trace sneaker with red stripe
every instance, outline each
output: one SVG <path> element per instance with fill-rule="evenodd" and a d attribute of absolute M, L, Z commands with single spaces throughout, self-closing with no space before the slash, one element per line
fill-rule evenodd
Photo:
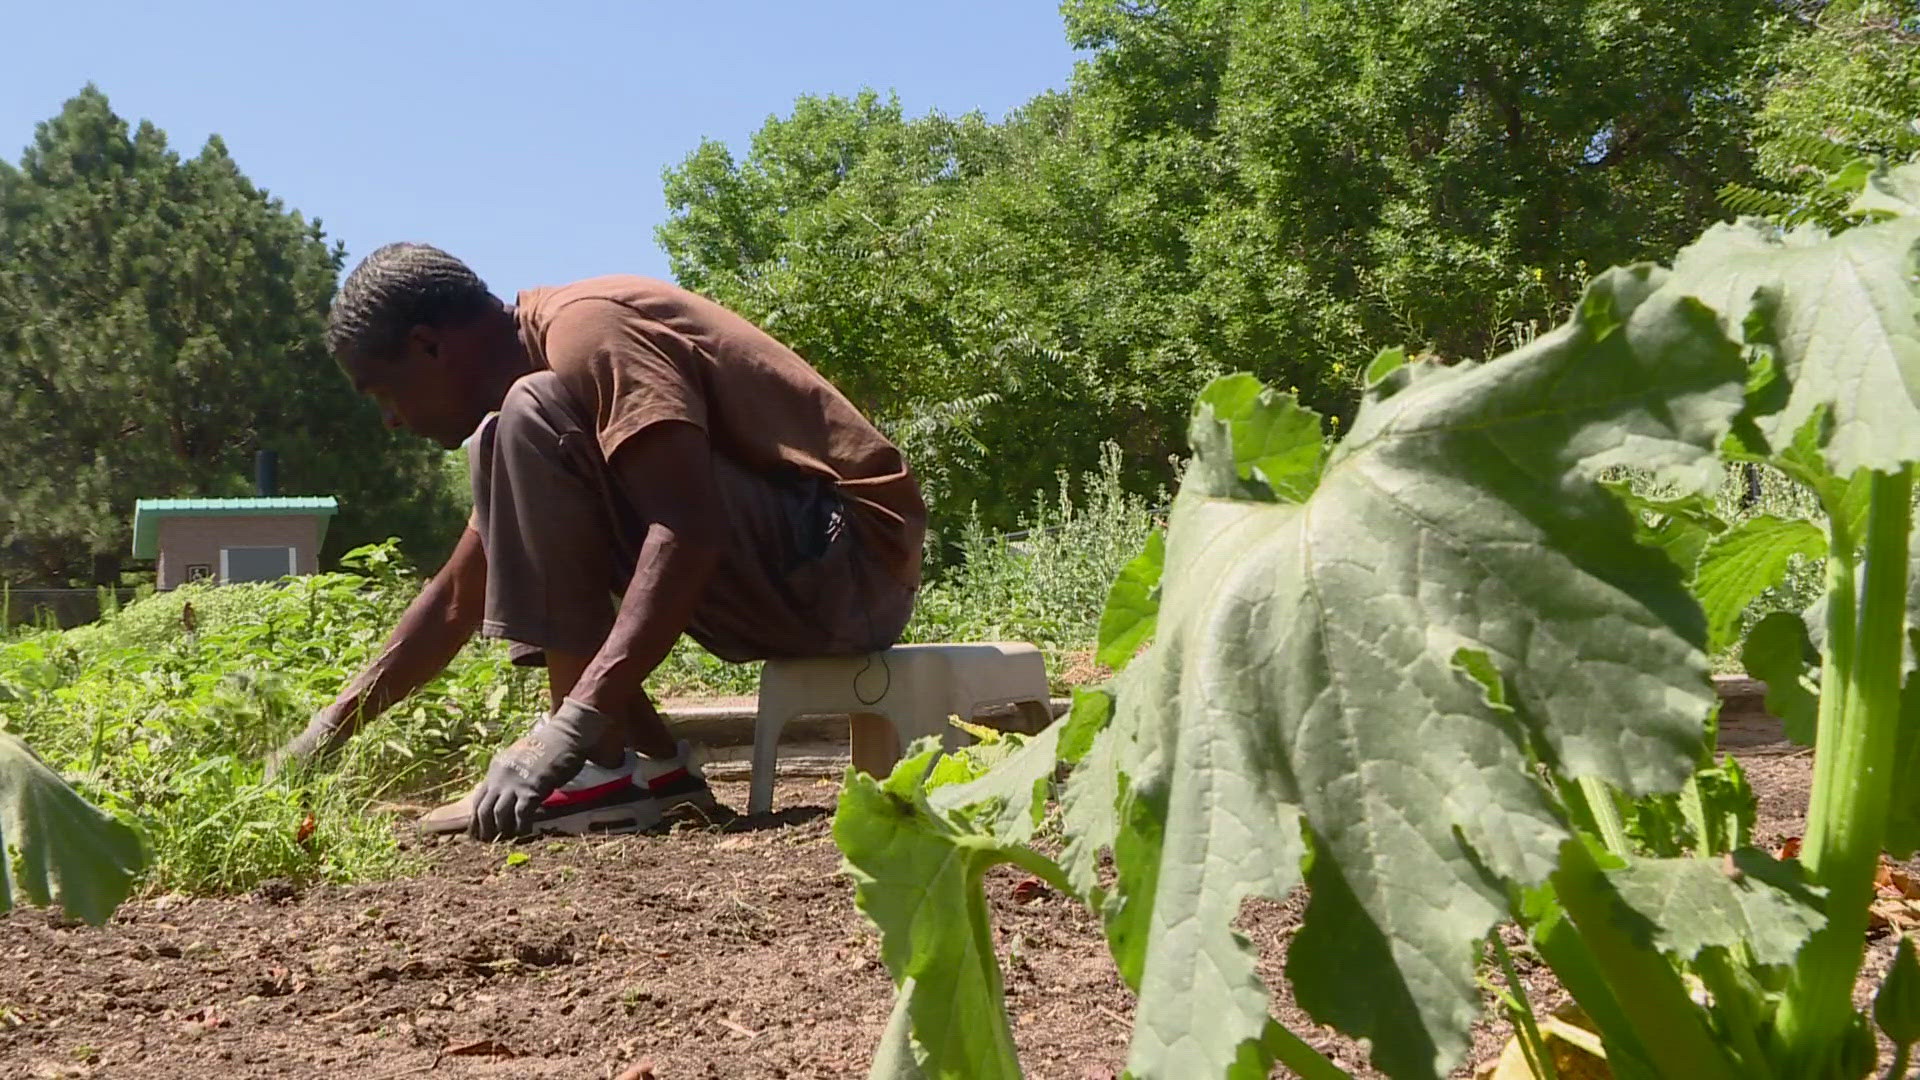
<path fill-rule="evenodd" d="M 657 759 L 629 752 L 629 759 L 634 763 L 633 786 L 648 793 L 662 812 L 686 805 L 707 814 L 717 808 L 716 800 L 695 759 L 690 744 L 683 739 L 677 743 L 675 757 L 666 759 Z"/>
<path fill-rule="evenodd" d="M 610 768 L 588 762 L 566 783 L 546 798 L 534 817 L 533 834 L 586 834 L 638 832 L 655 826 L 662 820 L 662 805 L 646 791 L 636 773 L 637 756 L 629 750 L 620 765 Z M 461 799 L 438 807 L 419 819 L 419 829 L 430 834 L 454 834 L 467 832 L 477 788 Z"/>
<path fill-rule="evenodd" d="M 579 834 L 641 831 L 660 823 L 663 806 L 639 784 L 636 762 L 642 759 L 629 749 L 618 766 L 610 768 L 587 762 L 574 777 L 547 797 L 534 815 L 533 834 Z"/>

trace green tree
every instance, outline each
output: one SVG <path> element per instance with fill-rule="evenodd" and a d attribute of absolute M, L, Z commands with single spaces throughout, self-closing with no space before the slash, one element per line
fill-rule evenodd
<path fill-rule="evenodd" d="M 1827 177 L 1856 158 L 1878 156 L 1896 164 L 1920 156 L 1920 6 L 1888 0 L 1839 0 L 1796 5 L 1793 10 L 1797 32 L 1783 40 L 1756 129 L 1755 150 L 1763 185 L 1730 185 L 1723 195 L 1729 207 L 1743 212 L 1770 214 L 1788 220 L 1818 220 L 1830 226 L 1841 225 L 1852 192 L 1846 184 L 1829 186 Z"/>
<path fill-rule="evenodd" d="M 1777 0 L 1699 0 L 1660 7 L 1619 0 L 1503 0 L 1488 7 L 1451 0 L 1176 0 L 1158 4 L 1071 0 L 1063 6 L 1068 40 L 1086 53 L 1067 93 L 1042 95 L 1002 121 L 904 116 L 893 102 L 802 98 L 790 115 L 767 122 L 741 159 L 708 142 L 666 177 L 672 219 L 660 232 L 681 280 L 768 324 L 882 417 L 954 417 L 929 454 L 937 514 L 980 504 L 990 520 L 1004 520 L 1057 470 L 1091 470 L 1104 441 L 1120 444 L 1136 491 L 1164 482 L 1193 396 L 1215 374 L 1247 369 L 1340 420 L 1350 416 L 1363 363 L 1384 343 L 1460 358 L 1487 357 L 1567 310 L 1593 267 L 1667 256 L 1719 212 L 1719 186 L 1750 178 L 1754 94 L 1784 22 Z"/>
<path fill-rule="evenodd" d="M 1183 227 L 1196 280 L 1192 335 L 1209 356 L 1246 358 L 1272 380 L 1277 357 L 1305 355 L 1347 380 L 1380 343 L 1397 342 L 1455 357 L 1490 356 L 1521 321 L 1544 322 L 1578 295 L 1592 266 L 1667 256 L 1717 212 L 1716 188 L 1749 172 L 1745 141 L 1753 56 L 1774 25 L 1770 0 L 1709 0 L 1650 6 L 1622 0 L 1511 0 L 1471 6 L 1452 0 L 1358 0 L 1336 3 L 1289 0 L 1203 0 L 1150 6 L 1079 0 L 1066 8 L 1074 43 L 1096 51 L 1076 83 L 1087 113 L 1110 126 L 1103 145 L 1124 172 L 1166 192 L 1159 202 L 1202 211 Z"/>
<path fill-rule="evenodd" d="M 283 491 L 338 494 L 343 510 L 330 531 L 329 550 L 397 533 L 420 555 L 436 554 L 458 528 L 438 453 L 384 434 L 372 407 L 358 399 L 325 352 L 321 332 L 343 253 L 325 242 L 320 227 L 248 182 L 217 136 L 191 159 L 181 159 L 151 122 L 132 129 L 90 85 L 39 128 L 16 168 L 0 162 L 0 479 L 0 573 L 21 582 L 114 581 L 128 546 L 136 498 L 249 495 L 254 450 L 279 450 Z"/>
<path fill-rule="evenodd" d="M 1170 433 L 1197 383 L 1191 356 L 1165 357 L 1153 338 L 1152 260 L 1133 257 L 1140 249 L 1065 95 L 1043 95 L 998 124 L 977 116 L 904 118 L 897 104 L 869 92 L 854 98 L 801 98 L 791 116 L 768 121 L 739 160 L 719 143 L 705 143 L 665 178 L 673 218 L 659 231 L 680 282 L 730 305 L 795 347 L 905 443 L 943 518 L 951 520 L 977 505 L 989 521 L 1005 525 L 1060 472 L 1091 473 L 1106 440 L 1123 446 L 1137 487 L 1163 477 Z"/>
<path fill-rule="evenodd" d="M 800 98 L 790 118 L 771 120 L 754 136 L 746 159 L 737 162 L 725 146 L 708 140 L 666 177 L 667 200 L 677 213 L 660 231 L 678 281 L 745 312 L 808 356 L 857 402 L 883 416 L 944 387 L 956 341 L 965 334 L 946 302 L 953 280 L 931 240 L 955 190 L 971 172 L 987 126 L 979 117 L 906 120 L 898 104 L 868 92 L 854 98 Z"/>

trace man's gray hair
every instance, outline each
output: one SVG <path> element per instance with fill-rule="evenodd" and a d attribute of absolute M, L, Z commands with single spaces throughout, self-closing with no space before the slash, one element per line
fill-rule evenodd
<path fill-rule="evenodd" d="M 411 328 L 422 325 L 439 327 L 458 324 L 499 306 L 481 279 L 460 260 L 429 244 L 392 242 L 373 251 L 347 277 L 333 301 L 328 319 L 327 344 L 335 358 L 398 359 Z"/>

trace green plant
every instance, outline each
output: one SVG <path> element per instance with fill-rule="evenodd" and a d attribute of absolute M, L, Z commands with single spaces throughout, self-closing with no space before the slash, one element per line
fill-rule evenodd
<path fill-rule="evenodd" d="M 140 880 L 150 890 L 241 892 L 267 879 L 350 881 L 405 871 L 388 816 L 367 811 L 384 804 L 436 797 L 473 780 L 494 749 L 521 729 L 545 699 L 541 672 L 513 666 L 501 644 L 476 640 L 435 680 L 382 716 L 350 743 L 335 769 L 265 782 L 260 760 L 372 658 L 420 583 L 394 541 L 347 552 L 340 571 L 268 584 L 190 586 L 142 596 L 85 627 L 22 633 L 0 642 L 0 726 L 24 734 L 91 799 L 141 827 L 155 856 Z M 1091 647 L 1104 585 L 1147 534 L 1153 517 L 1146 503 L 1123 492 L 1116 451 L 1109 450 L 1103 470 L 1036 498 L 1021 538 L 994 537 L 975 524 L 961 540 L 964 559 L 932 576 L 923 594 L 909 640 L 1026 639 L 1044 644 L 1057 672 Z M 727 665 L 684 640 L 648 682 L 655 696 L 753 693 L 758 665 Z"/>
<path fill-rule="evenodd" d="M 1062 474 L 1054 491 L 1036 493 L 1017 533 L 991 535 L 976 518 L 960 528 L 956 563 L 945 567 L 923 588 L 904 638 L 908 641 L 1026 640 L 1042 647 L 1057 678 L 1093 647 L 1106 589 L 1117 569 L 1135 554 L 1155 526 L 1153 504 L 1124 490 L 1120 449 L 1109 443 L 1102 450 L 1099 470 L 1080 477 L 1078 487 Z"/>
<path fill-rule="evenodd" d="M 391 543 L 352 551 L 343 560 L 349 572 L 309 576 L 271 585 L 191 586 L 143 598 L 87 627 L 28 635 L 0 645 L 0 725 L 26 737 L 91 800 L 142 829 L 153 856 L 141 882 L 148 889 L 236 892 L 268 879 L 344 881 L 385 876 L 406 868 L 389 818 L 368 809 L 403 798 L 436 795 L 473 776 L 494 748 L 521 728 L 544 698 L 538 672 L 514 667 L 498 642 L 474 642 L 443 675 L 373 723 L 350 744 L 335 768 L 268 783 L 262 776 L 262 759 L 371 658 L 420 584 Z"/>
<path fill-rule="evenodd" d="M 135 831 L 87 803 L 15 736 L 0 730 L 0 856 L 0 914 L 11 909 L 16 892 L 41 906 L 58 901 L 68 914 L 97 925 L 103 922 L 126 896 L 146 857 Z"/>
<path fill-rule="evenodd" d="M 1911 469 L 1920 456 L 1915 260 L 1920 250 L 1920 166 L 1865 175 L 1847 232 L 1717 225 L 1665 270 L 1642 265 L 1601 274 L 1565 325 L 1497 361 L 1446 367 L 1383 352 L 1367 371 L 1367 396 L 1347 438 L 1327 452 L 1311 412 L 1243 375 L 1215 381 L 1195 404 L 1189 464 L 1164 541 L 1121 572 L 1100 636 L 1121 671 L 1105 689 L 1080 692 L 1071 714 L 982 774 L 943 779 L 923 743 L 883 782 L 849 772 L 834 831 L 900 993 L 873 1076 L 1019 1076 L 980 878 L 1007 861 L 1085 899 L 1103 920 L 1119 974 L 1139 994 L 1128 1067 L 1135 1077 L 1261 1077 L 1276 1061 L 1309 1078 L 1347 1075 L 1271 1018 L 1248 944 L 1231 929 L 1243 900 L 1308 886 L 1311 898 L 1286 962 L 1295 1000 L 1317 1019 L 1370 1042 L 1373 1065 L 1393 1077 L 1438 1077 L 1457 1063 L 1480 1005 L 1474 967 L 1491 929 L 1516 922 L 1589 1018 L 1618 1078 L 1859 1078 L 1875 1066 L 1871 1023 L 1852 1006 L 1877 857 L 1920 847 L 1920 785 L 1894 783 L 1920 774 L 1920 683 L 1902 683 L 1910 639 Z M 1784 614 L 1756 622 L 1747 649 L 1792 664 L 1774 683 L 1816 738 L 1816 775 L 1804 859 L 1779 861 L 1745 845 L 1752 800 L 1735 766 L 1713 760 L 1708 645 L 1737 634 L 1743 613 L 1805 557 L 1825 562 L 1826 593 L 1797 642 Z M 1824 528 L 1760 515 L 1731 526 L 1709 512 L 1727 462 L 1762 462 L 1803 486 L 1825 509 Z M 1600 481 L 1619 468 L 1643 469 L 1677 494 L 1656 504 Z M 1065 846 L 1050 856 L 1031 843 L 1055 795 Z"/>

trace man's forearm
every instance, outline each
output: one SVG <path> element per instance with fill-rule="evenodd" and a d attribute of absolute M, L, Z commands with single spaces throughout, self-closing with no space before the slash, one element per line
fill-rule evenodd
<path fill-rule="evenodd" d="M 650 529 L 638 558 L 636 571 L 622 599 L 613 629 L 568 696 L 608 715 L 617 715 L 667 655 L 688 625 L 719 559 L 717 538 L 701 534 L 691 535 L 657 524 Z"/>
<path fill-rule="evenodd" d="M 650 523 L 610 633 L 566 696 L 607 716 L 619 716 L 688 626 L 719 560 L 724 521 L 712 488 L 711 450 L 705 431 L 685 422 L 658 423 L 634 436 L 613 455 L 610 464 L 620 488 L 634 498 L 642 517 Z"/>
<path fill-rule="evenodd" d="M 445 567 L 410 604 L 375 660 L 350 683 L 333 704 L 342 739 L 439 674 L 479 628 L 484 599 L 485 559 L 476 533 L 466 532 Z"/>

